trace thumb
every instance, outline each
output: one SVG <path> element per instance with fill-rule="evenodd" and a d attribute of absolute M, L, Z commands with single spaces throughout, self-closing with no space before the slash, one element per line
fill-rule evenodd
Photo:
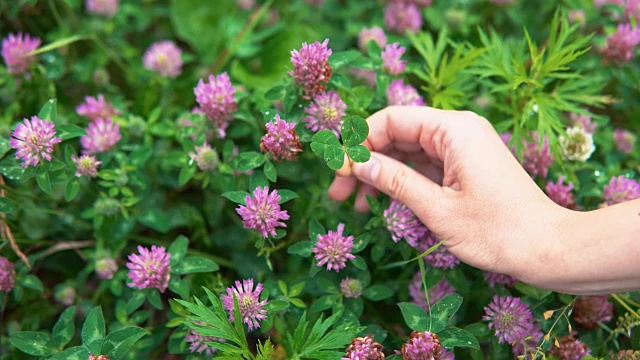
<path fill-rule="evenodd" d="M 385 155 L 372 151 L 370 160 L 365 163 L 353 163 L 351 169 L 354 176 L 361 181 L 372 186 L 391 197 L 405 204 L 410 208 L 420 217 L 419 213 L 430 207 L 429 204 L 438 203 L 442 203 L 444 195 L 442 187 L 437 184 L 427 177 L 401 162 Z"/>

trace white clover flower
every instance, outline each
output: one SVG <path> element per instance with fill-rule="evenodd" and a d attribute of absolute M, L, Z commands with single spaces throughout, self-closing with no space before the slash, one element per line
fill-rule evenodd
<path fill-rule="evenodd" d="M 573 161 L 584 162 L 589 159 L 592 154 L 595 150 L 595 146 L 593 140 L 593 135 L 580 126 L 566 128 L 566 136 L 560 136 L 559 140 L 560 142 L 563 159 Z"/>

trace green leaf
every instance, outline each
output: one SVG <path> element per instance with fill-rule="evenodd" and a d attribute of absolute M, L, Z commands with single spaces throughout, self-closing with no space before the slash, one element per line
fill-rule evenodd
<path fill-rule="evenodd" d="M 16 332 L 11 335 L 10 343 L 23 352 L 35 356 L 45 356 L 50 355 L 58 351 L 55 346 L 50 335 L 42 332 L 24 331 L 20 332 Z"/>
<path fill-rule="evenodd" d="M 139 222 L 154 230 L 164 234 L 168 232 L 170 228 L 170 222 L 168 217 L 166 213 L 162 210 L 156 207 L 146 210 L 138 219 Z"/>
<path fill-rule="evenodd" d="M 367 137 L 369 132 L 369 128 L 366 120 L 359 116 L 354 115 L 346 118 L 343 123 L 341 129 L 341 137 L 344 144 L 347 148 L 355 146 L 360 144 L 365 141 Z"/>
<path fill-rule="evenodd" d="M 35 55 L 43 53 L 63 47 L 75 42 L 83 40 L 91 39 L 92 35 L 73 35 L 68 37 L 57 40 L 51 43 L 39 48 L 31 53 L 31 55 Z M 49 101 L 55 101 L 55 98 Z M 41 118 L 39 114 L 40 119 Z"/>
<path fill-rule="evenodd" d="M 366 298 L 372 301 L 378 301 L 386 299 L 394 295 L 394 291 L 392 288 L 382 285 L 374 285 L 369 287 L 364 290 L 362 295 Z"/>
<path fill-rule="evenodd" d="M 344 165 L 344 150 L 335 134 L 329 130 L 321 130 L 312 137 L 312 141 L 310 145 L 313 151 L 324 159 L 331 170 L 338 170 Z"/>
<path fill-rule="evenodd" d="M 78 126 L 70 124 L 66 124 L 62 125 L 58 125 L 55 127 L 57 134 L 63 141 L 86 135 L 86 131 L 82 128 Z"/>
<path fill-rule="evenodd" d="M 313 313 L 323 311 L 330 308 L 335 304 L 336 304 L 338 297 L 337 295 L 324 295 L 312 303 L 310 310 Z"/>
<path fill-rule="evenodd" d="M 370 209 L 373 214 L 378 215 L 382 215 L 383 211 L 379 202 L 376 198 L 369 195 L 366 195 L 366 199 Z"/>
<path fill-rule="evenodd" d="M 42 191 L 51 196 L 52 190 L 49 174 L 45 167 L 41 166 L 42 167 L 39 167 L 36 173 L 36 180 L 39 187 Z"/>
<path fill-rule="evenodd" d="M 370 240 L 371 236 L 369 233 L 364 233 L 354 239 L 354 245 L 351 252 L 354 254 L 358 253 L 365 249 L 368 244 Z"/>
<path fill-rule="evenodd" d="M 348 51 L 337 52 L 332 54 L 329 58 L 329 64 L 334 72 L 343 67 L 354 61 L 361 56 L 360 52 L 356 50 L 346 50 Z"/>
<path fill-rule="evenodd" d="M 21 282 L 21 286 L 35 290 L 39 292 L 43 292 L 44 288 L 43 284 L 40 279 L 35 276 L 35 275 L 30 274 L 26 276 L 25 276 Z"/>
<path fill-rule="evenodd" d="M 301 294 L 301 293 L 305 286 L 305 282 L 299 282 L 290 288 L 289 291 L 288 296 L 291 297 L 296 297 Z"/>
<path fill-rule="evenodd" d="M 188 283 L 184 280 L 177 276 L 175 276 L 170 279 L 168 287 L 171 291 L 177 294 L 185 300 L 188 300 L 190 292 L 189 291 L 189 287 Z"/>
<path fill-rule="evenodd" d="M 419 306 L 413 303 L 402 302 L 397 304 L 400 308 L 405 322 L 410 329 L 418 331 L 428 331 L 429 326 L 428 315 L 426 311 Z"/>
<path fill-rule="evenodd" d="M 16 211 L 18 207 L 18 204 L 14 201 L 8 198 L 4 197 L 0 198 L 0 213 L 10 214 Z"/>
<path fill-rule="evenodd" d="M 265 163 L 263 169 L 265 177 L 271 182 L 276 182 L 277 180 L 277 172 L 275 167 L 271 161 L 265 161 Z"/>
<path fill-rule="evenodd" d="M 361 270 L 367 270 L 367 266 L 366 262 L 363 257 L 357 256 L 355 258 L 351 260 L 351 263 L 357 268 Z"/>
<path fill-rule="evenodd" d="M 477 337 L 481 337 L 490 335 L 493 332 L 487 327 L 489 326 L 485 323 L 481 322 L 477 322 L 477 323 L 470 324 L 466 326 L 465 325 L 465 330 L 469 332 L 473 335 Z"/>
<path fill-rule="evenodd" d="M 455 347 L 470 348 L 474 349 L 479 350 L 479 344 L 476 338 L 469 332 L 463 329 L 453 327 L 449 327 L 437 333 L 438 336 L 442 345 L 448 349 L 452 349 Z"/>
<path fill-rule="evenodd" d="M 213 272 L 219 270 L 219 265 L 213 261 L 207 258 L 191 256 L 184 259 L 171 273 L 178 274 L 188 274 L 202 272 Z"/>
<path fill-rule="evenodd" d="M 131 347 L 141 338 L 146 334 L 144 329 L 137 327 L 125 327 L 112 332 L 105 337 L 102 347 L 102 354 L 106 354 L 110 360 L 123 359 Z"/>
<path fill-rule="evenodd" d="M 246 197 L 250 194 L 244 191 L 227 191 L 222 194 L 222 196 L 237 204 L 246 205 Z"/>
<path fill-rule="evenodd" d="M 306 305 L 301 299 L 297 298 L 290 298 L 289 301 L 295 306 L 301 308 L 306 308 Z"/>
<path fill-rule="evenodd" d="M 171 255 L 170 262 L 171 268 L 175 268 L 184 258 L 188 250 L 189 239 L 183 235 L 179 235 L 173 242 L 170 246 L 168 250 Z"/>
<path fill-rule="evenodd" d="M 293 199 L 299 198 L 299 195 L 295 192 L 290 190 L 284 189 L 279 189 L 281 190 L 277 190 L 278 196 L 279 194 L 281 198 L 278 203 L 281 204 L 285 203 Z"/>
<path fill-rule="evenodd" d="M 4 157 L 11 149 L 10 142 L 11 141 L 1 136 L 0 137 L 0 158 Z"/>
<path fill-rule="evenodd" d="M 101 350 L 103 340 L 105 336 L 105 324 L 103 315 L 100 305 L 92 309 L 87 316 L 82 328 L 81 335 L 83 344 L 92 354 L 99 354 Z"/>
<path fill-rule="evenodd" d="M 129 298 L 127 303 L 125 307 L 127 314 L 131 314 L 139 308 L 144 302 L 146 298 L 145 294 L 141 291 L 135 291 L 133 295 Z"/>
<path fill-rule="evenodd" d="M 541 300 L 548 296 L 552 293 L 551 291 L 538 288 L 521 282 L 517 282 L 514 287 L 519 291 L 525 295 L 533 298 L 537 300 Z"/>
<path fill-rule="evenodd" d="M 48 120 L 55 123 L 57 119 L 57 113 L 56 108 L 57 100 L 55 99 L 49 99 L 42 107 L 38 115 L 39 118 L 44 120 Z"/>
<path fill-rule="evenodd" d="M 143 292 L 151 305 L 155 308 L 159 310 L 163 310 L 163 305 L 162 300 L 160 296 L 159 290 L 155 288 L 147 288 L 143 290 Z"/>
<path fill-rule="evenodd" d="M 457 312 L 463 301 L 462 295 L 455 293 L 446 296 L 432 306 L 430 316 L 431 326 L 428 330 L 432 332 L 438 333 L 446 328 L 452 316 Z"/>
<path fill-rule="evenodd" d="M 77 177 L 73 176 L 75 177 L 70 178 L 65 187 L 65 189 L 64 196 L 66 201 L 69 202 L 73 200 L 77 195 L 80 189 L 80 183 Z"/>
<path fill-rule="evenodd" d="M 285 300 L 277 299 L 273 299 L 275 300 L 270 300 L 267 304 L 267 310 L 272 311 L 279 311 L 284 310 L 289 308 L 289 302 Z"/>
<path fill-rule="evenodd" d="M 369 150 L 366 146 L 362 145 L 355 145 L 357 146 L 348 147 L 346 150 L 347 155 L 355 162 L 363 163 L 368 161 L 370 159 L 371 155 Z"/>
<path fill-rule="evenodd" d="M 73 316 L 75 312 L 76 306 L 71 306 L 63 311 L 53 328 L 52 335 L 53 333 L 53 340 L 56 347 L 60 349 L 64 348 L 72 339 L 75 331 L 75 325 L 73 321 Z"/>
<path fill-rule="evenodd" d="M 285 87 L 281 85 L 276 85 L 265 92 L 264 97 L 267 100 L 274 101 L 279 100 L 283 98 L 285 94 Z"/>
<path fill-rule="evenodd" d="M 287 251 L 289 254 L 293 254 L 298 255 L 303 257 L 307 257 L 311 256 L 313 247 L 314 247 L 314 243 L 310 241 L 301 241 L 296 243 L 289 247 Z"/>
<path fill-rule="evenodd" d="M 196 172 L 197 168 L 195 165 L 184 165 L 186 166 L 182 167 L 180 171 L 178 180 L 179 186 L 183 186 L 187 183 L 192 179 Z"/>
<path fill-rule="evenodd" d="M 234 168 L 240 171 L 245 172 L 256 168 L 260 166 L 266 161 L 265 155 L 257 152 L 244 152 L 239 154 L 234 160 L 233 158 Z"/>
<path fill-rule="evenodd" d="M 86 360 L 89 356 L 89 351 L 85 347 L 81 346 L 75 346 L 58 353 L 47 359 L 50 360 Z"/>

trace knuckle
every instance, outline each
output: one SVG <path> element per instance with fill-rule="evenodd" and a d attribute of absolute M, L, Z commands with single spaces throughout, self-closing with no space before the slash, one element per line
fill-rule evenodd
<path fill-rule="evenodd" d="M 408 178 L 408 175 L 404 169 L 398 169 L 398 171 L 394 172 L 391 176 L 388 182 L 388 186 L 389 196 L 396 199 L 400 200 L 404 199 L 404 194 L 406 190 L 406 186 Z"/>

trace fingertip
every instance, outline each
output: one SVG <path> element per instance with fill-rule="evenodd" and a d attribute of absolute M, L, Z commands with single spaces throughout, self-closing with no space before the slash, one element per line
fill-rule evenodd
<path fill-rule="evenodd" d="M 357 180 L 353 177 L 349 176 L 347 177 L 338 175 L 333 181 L 330 186 L 328 190 L 328 196 L 332 199 L 336 201 L 344 201 L 348 199 L 355 189 Z"/>

